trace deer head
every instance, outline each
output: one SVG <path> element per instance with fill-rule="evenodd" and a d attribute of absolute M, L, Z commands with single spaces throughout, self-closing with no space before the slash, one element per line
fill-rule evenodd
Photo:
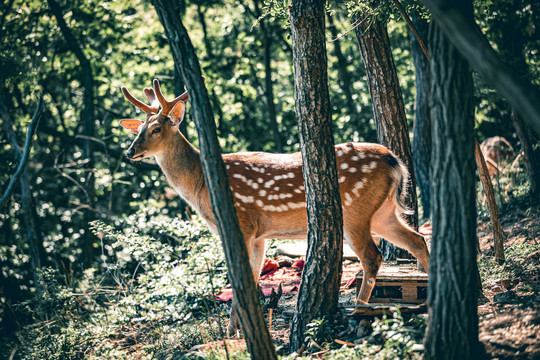
<path fill-rule="evenodd" d="M 158 154 L 163 150 L 170 141 L 171 137 L 177 135 L 179 125 L 183 119 L 185 111 L 185 103 L 189 98 L 187 91 L 170 102 L 166 100 L 161 91 L 159 81 L 154 79 L 153 84 L 153 88 L 145 88 L 144 92 L 150 102 L 150 106 L 136 98 L 128 91 L 126 87 L 122 87 L 122 91 L 126 99 L 138 108 L 145 112 L 146 116 L 146 121 L 142 121 L 135 119 L 124 119 L 119 122 L 125 128 L 130 130 L 137 135 L 137 136 L 127 151 L 126 154 L 129 159 L 136 161 Z M 159 105 L 161 105 L 161 111 L 159 111 Z"/>

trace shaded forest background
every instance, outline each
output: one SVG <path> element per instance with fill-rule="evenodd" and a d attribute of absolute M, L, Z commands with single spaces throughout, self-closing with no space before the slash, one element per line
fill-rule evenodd
<path fill-rule="evenodd" d="M 131 163 L 123 155 L 133 136 L 118 125 L 121 118 L 143 118 L 123 97 L 119 87 L 126 86 L 138 97 L 154 77 L 160 79 L 167 99 L 184 92 L 182 80 L 175 70 L 168 42 L 153 5 L 147 1 L 66 1 L 60 0 L 38 1 L 2 0 L 0 15 L 0 108 L 2 124 L 0 134 L 0 184 L 3 192 L 16 170 L 20 155 L 14 149 L 14 140 L 22 149 L 29 122 L 41 95 L 46 103 L 36 134 L 28 166 L 20 184 L 15 189 L 14 195 L 0 211 L 0 311 L 2 336 L 8 335 L 30 319 L 10 308 L 42 291 L 40 268 L 54 268 L 69 284 L 83 278 L 86 269 L 99 269 L 104 261 L 103 238 L 92 233 L 90 223 L 97 220 L 121 229 L 129 216 L 132 225 L 157 212 L 165 216 L 189 218 L 191 212 L 169 187 L 155 163 Z M 236 1 L 222 0 L 186 1 L 176 3 L 197 52 L 211 99 L 223 152 L 246 151 L 298 152 L 298 134 L 294 103 L 292 52 L 286 2 L 254 0 Z M 377 142 L 377 135 L 365 71 L 349 10 L 363 4 L 340 2 L 329 5 L 327 21 L 327 47 L 330 96 L 336 143 L 355 141 Z M 534 84 L 540 86 L 540 5 L 533 0 L 476 1 L 475 16 L 483 31 L 500 54 Z M 411 34 L 405 22 L 389 0 L 381 3 L 379 16 L 386 22 L 404 101 L 408 126 L 412 134 L 415 118 L 415 68 L 411 51 Z M 521 145 L 513 125 L 511 107 L 475 75 L 476 133 L 480 141 L 491 136 L 504 136 L 519 153 Z M 509 191 L 499 191 L 499 201 L 520 196 L 529 190 L 527 178 L 523 177 Z M 197 147 L 196 131 L 188 114 L 182 130 Z M 418 3 L 403 1 L 408 13 L 425 14 Z M 132 217 L 145 208 L 146 215 Z M 421 207 L 422 219 L 429 218 Z"/>

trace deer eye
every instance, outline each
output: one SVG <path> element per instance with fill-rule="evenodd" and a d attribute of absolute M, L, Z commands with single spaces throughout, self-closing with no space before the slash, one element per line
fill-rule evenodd
<path fill-rule="evenodd" d="M 161 130 L 159 127 L 156 128 L 152 130 L 152 135 L 159 133 Z"/>

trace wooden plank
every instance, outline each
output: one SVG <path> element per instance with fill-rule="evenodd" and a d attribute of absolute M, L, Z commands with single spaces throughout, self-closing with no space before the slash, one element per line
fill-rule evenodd
<path fill-rule="evenodd" d="M 427 307 L 425 303 L 418 304 L 402 303 L 394 303 L 392 304 L 362 304 L 356 305 L 350 314 L 350 316 L 374 316 L 396 312 L 398 306 L 401 313 L 423 313 L 427 311 Z"/>

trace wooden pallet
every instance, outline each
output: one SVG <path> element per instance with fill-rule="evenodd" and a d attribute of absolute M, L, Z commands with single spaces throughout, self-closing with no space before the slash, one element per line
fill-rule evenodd
<path fill-rule="evenodd" d="M 350 316 L 376 316 L 393 313 L 399 310 L 400 313 L 407 313 L 411 314 L 424 313 L 427 311 L 427 307 L 425 303 L 417 304 L 395 303 L 397 304 L 359 304 L 351 309 Z"/>
<path fill-rule="evenodd" d="M 395 262 L 383 264 L 376 278 L 375 286 L 368 303 L 380 303 L 385 304 L 392 303 L 419 304 L 424 302 L 427 298 L 428 275 L 416 269 L 416 265 L 408 264 L 398 265 Z M 358 295 L 362 282 L 363 273 L 361 270 L 357 275 L 357 285 L 356 289 Z"/>

